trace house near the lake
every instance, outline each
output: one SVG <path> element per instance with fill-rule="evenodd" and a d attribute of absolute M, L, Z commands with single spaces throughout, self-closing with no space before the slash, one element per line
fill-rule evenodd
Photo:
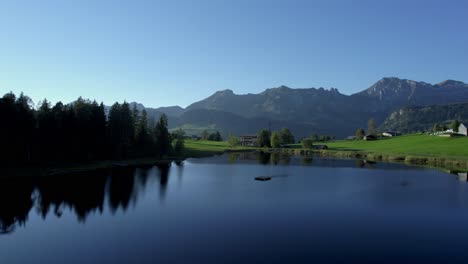
<path fill-rule="evenodd" d="M 364 140 L 368 141 L 375 140 L 378 138 L 374 135 L 370 134 L 365 136 L 364 135 Z"/>
<path fill-rule="evenodd" d="M 394 131 L 385 131 L 387 132 L 383 132 L 382 135 L 384 137 L 392 137 L 401 135 L 402 134 Z"/>
<path fill-rule="evenodd" d="M 251 135 L 242 135 L 239 137 L 239 141 L 242 146 L 257 146 L 258 144 L 258 136 L 253 134 Z"/>
<path fill-rule="evenodd" d="M 453 129 L 449 129 L 445 131 L 441 132 L 437 132 L 433 134 L 436 135 L 443 137 L 453 137 L 461 135 L 466 136 L 468 136 L 468 131 L 467 127 L 463 124 L 461 123 L 458 128 L 458 132 L 453 131 Z"/>

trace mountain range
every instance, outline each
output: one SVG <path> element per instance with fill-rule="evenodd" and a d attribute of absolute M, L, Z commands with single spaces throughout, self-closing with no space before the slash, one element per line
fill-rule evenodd
<path fill-rule="evenodd" d="M 366 128 L 368 119 L 373 118 L 381 126 L 391 114 L 402 108 L 416 106 L 442 105 L 468 102 L 468 84 L 450 79 L 434 85 L 428 83 L 390 77 L 382 79 L 363 91 L 350 95 L 341 94 L 336 88 L 327 89 L 319 88 L 295 89 L 284 86 L 269 89 L 257 94 L 236 94 L 231 90 L 224 90 L 216 92 L 207 98 L 192 104 L 184 109 L 179 106 L 155 108 L 146 108 L 149 117 L 156 119 L 163 113 L 169 116 L 169 128 L 183 128 L 190 134 L 198 134 L 202 129 L 218 130 L 225 136 L 229 134 L 251 134 L 262 128 L 279 129 L 287 126 L 298 138 L 310 135 L 314 133 L 332 135 L 343 137 L 354 134 L 355 129 L 362 127 Z M 144 109 L 143 105 L 137 104 L 137 108 Z"/>

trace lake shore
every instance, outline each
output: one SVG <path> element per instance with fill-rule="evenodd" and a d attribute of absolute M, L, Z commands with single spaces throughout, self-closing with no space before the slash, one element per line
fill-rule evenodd
<path fill-rule="evenodd" d="M 431 167 L 450 170 L 468 171 L 468 138 L 450 139 L 424 135 L 408 135 L 389 139 L 373 141 L 346 141 L 342 140 L 319 143 L 327 145 L 329 149 L 304 149 L 298 143 L 291 148 L 270 148 L 246 147 L 240 146 L 231 148 L 226 142 L 222 142 L 187 140 L 184 154 L 180 156 L 170 156 L 160 159 L 154 157 L 134 158 L 115 160 L 107 160 L 71 163 L 62 163 L 22 168 L 18 172 L 18 168 L 11 169 L 12 173 L 7 173 L 5 177 L 15 176 L 19 174 L 58 175 L 79 173 L 94 170 L 104 170 L 119 167 L 141 167 L 167 164 L 173 161 L 182 161 L 189 158 L 199 158 L 212 156 L 230 152 L 251 152 L 260 151 L 272 153 L 278 152 L 303 156 L 317 156 L 337 158 L 347 158 L 386 162 L 401 163 Z M 420 154 L 425 149 L 427 153 Z"/>
<path fill-rule="evenodd" d="M 468 137 L 452 138 L 443 138 L 435 136 L 431 136 L 420 134 L 403 136 L 373 141 L 351 141 L 341 140 L 326 142 L 321 142 L 317 144 L 327 145 L 329 149 L 304 149 L 299 143 L 290 148 L 231 147 L 225 142 L 197 141 L 187 140 L 187 149 L 190 157 L 203 157 L 230 152 L 259 151 L 274 153 L 279 152 L 295 155 L 307 156 L 316 155 L 324 157 L 360 159 L 385 162 L 402 163 L 413 165 L 418 165 L 443 169 L 468 171 Z"/>
<path fill-rule="evenodd" d="M 308 155 L 313 156 L 315 155 L 323 157 L 359 159 L 379 162 L 402 163 L 413 165 L 420 165 L 430 167 L 439 168 L 441 169 L 467 171 L 468 169 L 468 160 L 439 156 L 408 155 L 402 154 L 390 154 L 373 152 L 342 150 L 318 150 L 296 149 L 269 149 L 268 152 L 281 152 L 293 155 Z"/>

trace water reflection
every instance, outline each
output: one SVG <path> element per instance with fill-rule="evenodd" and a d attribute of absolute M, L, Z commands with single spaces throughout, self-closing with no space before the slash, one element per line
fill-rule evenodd
<path fill-rule="evenodd" d="M 169 177 L 169 173 L 170 163 L 163 163 L 165 164 L 161 164 L 158 166 L 159 170 L 158 172 L 160 187 L 160 196 L 161 200 L 163 200 L 165 196 L 167 189 L 168 181 Z"/>
<path fill-rule="evenodd" d="M 459 172 L 457 173 L 458 177 L 458 180 L 462 182 L 467 182 L 467 172 Z"/>
<path fill-rule="evenodd" d="M 313 160 L 313 158 L 309 156 L 303 156 L 301 159 L 301 164 L 305 165 L 309 165 L 312 164 Z"/>
<path fill-rule="evenodd" d="M 90 214 L 102 214 L 105 208 L 109 208 L 110 213 L 114 214 L 118 211 L 127 211 L 132 205 L 137 203 L 138 198 L 144 191 L 151 179 L 157 182 L 160 200 L 165 201 L 170 175 L 171 164 L 175 164 L 175 170 L 180 184 L 184 171 L 184 161 L 178 161 L 173 163 L 161 163 L 154 167 L 134 168 L 117 168 L 109 171 L 89 172 L 83 174 L 40 177 L 19 177 L 0 180 L 0 233 L 12 233 L 16 227 L 24 225 L 31 210 L 35 209 L 44 220 L 50 213 L 60 218 L 65 210 L 72 211 L 80 222 L 85 222 Z M 327 158 L 307 156 L 293 156 L 282 153 L 256 152 L 248 152 L 244 153 L 231 153 L 210 158 L 198 159 L 191 159 L 190 163 L 231 164 L 235 163 L 242 164 L 257 164 L 278 166 L 283 165 L 302 165 L 322 167 L 354 167 L 370 169 L 381 168 L 390 169 L 395 168 L 409 170 L 413 168 L 404 165 L 379 163 L 361 160 L 340 160 Z M 467 173 L 458 173 L 459 181 L 467 181 Z"/>
<path fill-rule="evenodd" d="M 375 168 L 375 166 L 377 163 L 373 161 L 365 160 L 356 160 L 355 163 L 356 163 L 356 167 L 361 168 Z"/>
<path fill-rule="evenodd" d="M 458 180 L 458 181 L 463 182 L 468 182 L 468 172 L 464 171 L 454 171 L 448 170 L 447 172 L 451 174 L 456 176 Z"/>
<path fill-rule="evenodd" d="M 400 163 L 395 163 L 377 162 L 369 160 L 355 159 L 339 159 L 331 157 L 323 157 L 315 155 L 292 155 L 287 153 L 277 152 L 269 152 L 259 151 L 257 152 L 245 152 L 229 153 L 208 158 L 198 159 L 189 159 L 190 163 L 201 164 L 199 163 L 208 164 L 255 164 L 279 166 L 286 165 L 304 165 L 318 167 L 335 167 L 352 168 L 375 169 L 398 169 L 413 170 L 418 169 L 418 167 Z"/>
<path fill-rule="evenodd" d="M 17 225 L 24 225 L 27 219 L 28 213 L 33 207 L 35 200 L 32 195 L 35 188 L 31 179 L 10 179 L 6 184 L 2 183 L 0 185 L 0 233 L 9 233 L 13 231 Z"/>
<path fill-rule="evenodd" d="M 466 263 L 468 254 L 463 248 L 468 242 L 468 229 L 463 226 L 468 220 L 468 184 L 459 182 L 456 177 L 466 181 L 466 174 L 459 172 L 452 177 L 435 170 L 390 163 L 334 159 L 315 156 L 289 156 L 281 154 L 232 153 L 213 157 L 135 169 L 125 168 L 75 175 L 0 179 L 0 218 L 1 232 L 8 234 L 0 237 L 0 263 L 74 263 L 279 263 L 283 262 L 302 263 L 434 263 L 455 263 L 453 256 L 459 257 L 459 263 Z M 267 176 L 275 179 L 267 182 L 253 181 L 255 176 Z M 358 252 L 368 252 L 364 259 Z M 77 224 L 75 219 L 79 219 L 84 224 Z M 416 258 L 405 258 L 410 255 Z"/>
<path fill-rule="evenodd" d="M 251 161 L 256 161 L 260 164 L 267 165 L 271 164 L 276 165 L 282 164 L 286 165 L 290 164 L 292 155 L 286 153 L 274 152 L 273 153 L 260 151 L 258 152 L 228 153 L 227 158 L 228 163 L 233 164 L 240 162 Z"/>
<path fill-rule="evenodd" d="M 230 164 L 243 163 L 248 163 L 253 161 L 257 164 L 268 165 L 303 165 L 326 166 L 351 167 L 371 169 L 378 168 L 381 166 L 387 167 L 386 163 L 377 164 L 377 162 L 368 160 L 352 159 L 339 159 L 316 156 L 306 155 L 297 156 L 288 154 L 287 153 L 277 152 L 269 153 L 271 152 L 258 151 L 260 152 L 231 153 L 212 159 L 212 162 L 221 163 L 226 162 Z M 391 164 L 389 167 L 401 168 L 403 165 Z M 203 162 L 207 162 L 206 158 Z M 191 160 L 196 163 L 196 160 Z M 314 159 L 317 161 L 314 163 Z"/>
<path fill-rule="evenodd" d="M 271 157 L 271 153 L 263 152 L 258 152 L 258 161 L 261 165 L 262 164 L 266 165 L 270 163 Z"/>
<path fill-rule="evenodd" d="M 138 193 L 145 189 L 150 176 L 150 170 L 158 170 L 152 174 L 159 178 L 160 194 L 162 200 L 164 198 L 169 176 L 170 162 L 153 167 L 143 168 L 120 168 L 109 171 L 89 172 L 85 174 L 66 175 L 42 177 L 22 177 L 15 179 L 4 179 L 0 181 L 0 233 L 12 233 L 17 226 L 24 226 L 30 212 L 34 208 L 45 219 L 50 213 L 60 218 L 64 210 L 69 210 L 74 213 L 80 222 L 85 222 L 88 216 L 95 213 L 102 214 L 106 203 L 112 213 L 121 210 L 125 212 L 131 204 L 137 202 Z"/>

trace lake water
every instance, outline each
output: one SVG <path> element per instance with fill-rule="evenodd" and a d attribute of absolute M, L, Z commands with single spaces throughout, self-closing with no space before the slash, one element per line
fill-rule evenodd
<path fill-rule="evenodd" d="M 0 180 L 0 263 L 263 263 L 468 263 L 468 184 L 464 175 L 456 176 L 436 170 L 393 164 L 276 155 L 230 154 L 210 158 L 194 159 L 168 166 L 132 169 L 126 168 L 75 175 L 47 177 L 25 177 Z M 272 176 L 270 181 L 254 181 L 256 176 Z"/>

